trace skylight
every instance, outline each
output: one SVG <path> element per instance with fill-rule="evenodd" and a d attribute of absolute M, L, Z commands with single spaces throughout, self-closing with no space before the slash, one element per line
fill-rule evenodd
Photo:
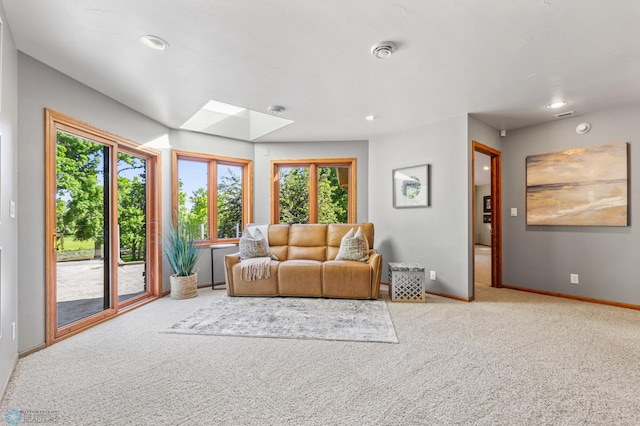
<path fill-rule="evenodd" d="M 180 128 L 194 131 L 204 133 L 249 141 L 253 141 L 267 134 L 284 127 L 294 122 L 294 121 L 255 111 L 222 102 L 211 100 L 206 104 L 182 125 L 181 124 Z"/>

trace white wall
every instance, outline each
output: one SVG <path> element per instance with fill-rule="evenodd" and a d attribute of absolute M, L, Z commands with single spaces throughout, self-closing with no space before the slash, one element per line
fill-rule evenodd
<path fill-rule="evenodd" d="M 254 168 L 255 177 L 254 194 L 254 222 L 259 223 L 271 223 L 270 211 L 270 204 L 271 189 L 270 180 L 271 160 L 323 158 L 356 158 L 357 176 L 357 194 L 356 221 L 360 223 L 369 221 L 368 209 L 369 191 L 369 170 L 368 141 L 349 141 L 344 142 L 264 143 L 255 143 Z"/>
<path fill-rule="evenodd" d="M 162 169 L 164 174 L 170 171 L 169 140 L 169 130 L 164 126 L 142 115 L 24 54 L 18 53 L 18 66 L 19 121 L 18 128 L 18 198 L 19 222 L 18 231 L 20 238 L 18 252 L 19 306 L 19 327 L 18 350 L 22 352 L 39 346 L 45 342 L 45 310 L 44 193 L 44 131 L 44 109 L 49 108 L 101 129 L 125 138 L 135 143 L 142 144 L 162 150 Z M 170 187 L 163 183 L 163 201 L 170 200 Z"/>
<path fill-rule="evenodd" d="M 10 218 L 10 201 L 18 201 L 18 183 L 17 152 L 18 148 L 17 115 L 18 104 L 17 93 L 17 51 L 8 26 L 4 10 L 0 2 L 0 17 L 3 23 L 2 44 L 2 68 L 0 72 L 2 76 L 0 123 L 0 261 L 0 399 L 4 393 L 18 356 L 18 341 L 13 339 L 12 326 L 15 322 L 18 331 L 20 326 L 18 315 L 18 225 L 17 218 Z M 18 210 L 21 204 L 17 204 Z"/>
<path fill-rule="evenodd" d="M 387 276 L 387 262 L 418 262 L 427 269 L 426 290 L 463 298 L 472 297 L 471 268 L 471 181 L 471 152 L 469 139 L 467 114 L 394 135 L 372 138 L 369 144 L 369 218 L 376 226 L 376 247 L 384 255 L 383 278 Z M 431 163 L 431 208 L 394 209 L 392 202 L 392 169 L 412 166 Z M 437 281 L 428 280 L 430 270 L 437 271 Z"/>
<path fill-rule="evenodd" d="M 629 304 L 640 305 L 640 227 L 640 197 L 635 189 L 640 179 L 640 106 L 623 108 L 571 118 L 509 132 L 503 144 L 503 209 L 506 213 L 510 207 L 517 207 L 520 214 L 515 218 L 503 213 L 503 259 L 504 283 L 508 285 Z M 630 225 L 625 227 L 526 226 L 526 182 L 525 161 L 527 156 L 569 149 L 625 141 L 630 143 L 630 210 Z M 593 126 L 589 133 L 580 135 L 575 132 L 576 124 L 586 121 Z M 570 285 L 571 273 L 579 274 L 579 285 Z"/>

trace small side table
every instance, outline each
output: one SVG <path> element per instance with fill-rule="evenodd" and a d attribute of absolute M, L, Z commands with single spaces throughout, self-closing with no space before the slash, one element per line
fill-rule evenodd
<path fill-rule="evenodd" d="M 216 285 L 215 278 L 214 252 L 219 249 L 229 248 L 238 246 L 236 244 L 228 243 L 222 243 L 220 244 L 216 244 L 210 245 L 211 257 L 211 268 L 212 284 L 211 288 L 214 289 L 215 285 Z"/>
<path fill-rule="evenodd" d="M 392 301 L 415 302 L 426 302 L 424 287 L 425 268 L 417 263 L 389 263 L 389 293 Z"/>

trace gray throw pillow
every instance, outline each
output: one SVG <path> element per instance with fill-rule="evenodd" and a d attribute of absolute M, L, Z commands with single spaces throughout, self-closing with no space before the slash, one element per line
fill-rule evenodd
<path fill-rule="evenodd" d="M 340 248 L 335 260 L 349 260 L 363 262 L 367 262 L 369 258 L 369 254 L 368 241 L 365 234 L 359 226 L 358 229 L 355 233 L 353 228 L 344 235 L 341 241 Z"/>
<path fill-rule="evenodd" d="M 254 229 L 254 235 L 252 236 L 249 230 L 245 228 L 239 241 L 239 251 L 241 260 L 259 257 L 269 257 L 275 260 L 277 259 L 270 249 L 266 242 L 265 237 L 259 229 Z"/>

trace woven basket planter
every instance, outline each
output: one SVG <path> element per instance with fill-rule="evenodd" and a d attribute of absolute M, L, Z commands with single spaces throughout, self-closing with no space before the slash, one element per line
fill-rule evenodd
<path fill-rule="evenodd" d="M 171 289 L 170 296 L 173 299 L 183 299 L 192 298 L 197 296 L 197 273 L 194 273 L 188 276 L 183 276 L 171 275 L 170 278 Z"/>

